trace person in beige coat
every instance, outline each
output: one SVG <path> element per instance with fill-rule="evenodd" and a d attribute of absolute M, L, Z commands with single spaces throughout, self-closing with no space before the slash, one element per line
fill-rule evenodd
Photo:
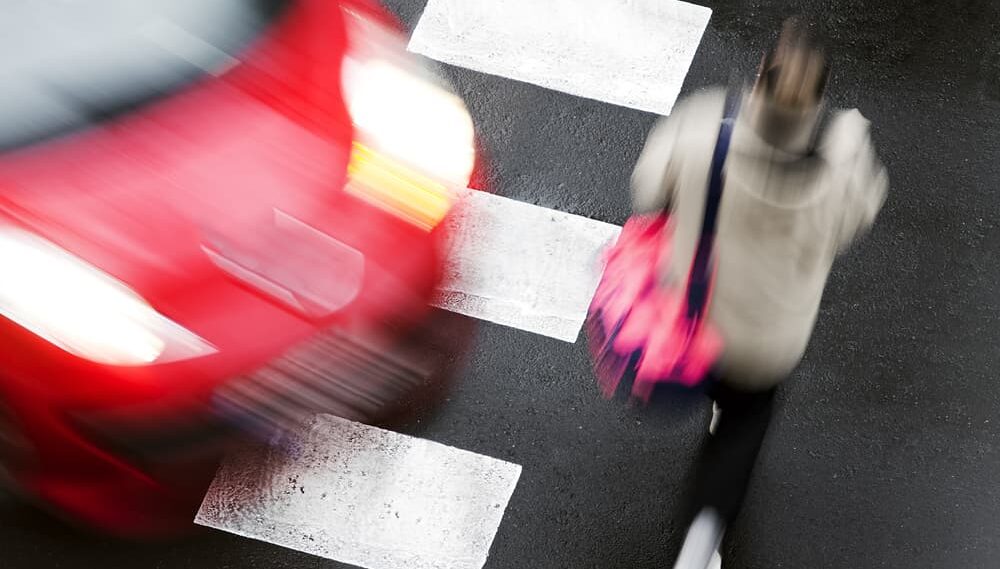
<path fill-rule="evenodd" d="M 726 528 L 737 514 L 770 418 L 775 388 L 792 373 L 802 357 L 815 324 L 824 288 L 835 258 L 871 226 L 886 197 L 889 179 L 873 148 L 867 120 L 856 110 L 834 112 L 822 129 L 827 61 L 800 22 L 789 20 L 776 47 L 764 59 L 758 79 L 742 101 L 728 153 L 713 254 L 716 264 L 713 294 L 706 314 L 723 338 L 724 346 L 711 380 L 716 413 L 696 471 L 691 526 L 676 567 L 706 567 Z M 666 282 L 685 283 L 701 228 L 710 165 L 726 96 L 723 88 L 698 93 L 681 102 L 670 116 L 654 125 L 632 176 L 634 212 L 647 214 L 670 208 L 674 224 L 673 247 L 664 258 L 661 278 Z"/>

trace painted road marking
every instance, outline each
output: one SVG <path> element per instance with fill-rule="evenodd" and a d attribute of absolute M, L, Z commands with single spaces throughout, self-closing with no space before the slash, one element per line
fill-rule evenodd
<path fill-rule="evenodd" d="M 570 342 L 576 341 L 602 272 L 601 253 L 616 240 L 620 230 L 618 226 L 477 191 L 470 191 L 459 204 L 449 223 L 453 240 L 447 257 L 445 278 L 436 306 L 477 318 Z"/>
<path fill-rule="evenodd" d="M 268 447 L 256 448 L 231 455 L 221 467 L 206 496 L 195 523 L 369 569 L 481 569 L 521 472 L 520 465 L 322 414 L 305 427 L 291 434 L 284 451 Z"/>
<path fill-rule="evenodd" d="M 410 41 L 409 50 L 443 62 L 530 83 L 576 95 L 663 115 L 670 114 L 711 15 L 709 8 L 673 0 L 429 0 Z"/>

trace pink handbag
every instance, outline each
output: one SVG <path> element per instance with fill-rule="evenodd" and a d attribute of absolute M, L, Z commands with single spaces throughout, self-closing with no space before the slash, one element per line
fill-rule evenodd
<path fill-rule="evenodd" d="M 659 264 L 668 258 L 660 252 L 672 245 L 673 224 L 668 213 L 630 218 L 623 228 L 618 241 L 606 254 L 606 268 L 589 309 L 586 330 L 599 384 L 605 397 L 612 398 L 624 378 L 633 377 L 631 397 L 647 403 L 658 383 L 671 383 L 693 388 L 702 383 L 710 373 L 722 349 L 721 337 L 705 318 L 713 275 L 712 254 L 718 210 L 724 184 L 724 164 L 738 107 L 738 94 L 733 90 L 728 97 L 712 162 L 702 229 L 687 283 L 682 287 L 668 287 L 659 282 Z"/>

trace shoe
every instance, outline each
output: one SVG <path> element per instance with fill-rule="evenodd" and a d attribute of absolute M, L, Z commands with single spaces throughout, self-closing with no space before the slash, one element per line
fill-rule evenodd
<path fill-rule="evenodd" d="M 718 553 L 718 548 L 721 543 L 725 528 L 722 518 L 712 509 L 706 508 L 699 513 L 691 525 L 689 529 L 674 569 L 714 569 L 721 566 L 721 558 Z M 716 559 L 719 565 L 715 565 Z"/>

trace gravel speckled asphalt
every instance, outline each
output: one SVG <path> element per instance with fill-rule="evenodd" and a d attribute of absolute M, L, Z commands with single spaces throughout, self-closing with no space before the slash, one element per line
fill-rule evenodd
<path fill-rule="evenodd" d="M 1000 400 L 996 377 L 1000 366 L 1000 223 L 1000 135 L 1000 4 L 989 0 L 712 1 L 702 2 L 715 10 L 685 84 L 684 94 L 726 80 L 734 70 L 749 76 L 786 15 L 803 12 L 828 25 L 835 65 L 830 98 L 836 106 L 856 106 L 873 122 L 875 139 L 892 178 L 890 198 L 871 237 L 836 265 L 809 352 L 793 379 L 780 392 L 778 414 L 766 442 L 745 508 L 723 549 L 724 566 L 736 569 L 815 568 L 945 569 L 998 566 L 1000 502 Z M 592 382 L 585 348 L 484 323 L 467 374 L 439 415 L 409 425 L 405 432 L 524 465 L 523 473 L 486 564 L 491 569 L 665 568 L 671 565 L 680 537 L 674 516 L 686 471 L 709 422 L 706 404 L 655 415 L 602 402 Z M 504 196 L 618 224 L 627 218 L 626 182 L 654 116 L 461 69 L 445 67 L 471 110 L 491 163 L 485 183 Z M 126 545 L 72 533 L 7 500 L 0 502 L 0 562 L 3 567 L 297 568 L 340 567 L 336 563 L 219 533 L 168 546 Z M 422 10 L 423 0 L 388 0 L 388 4 L 412 30 Z"/>

